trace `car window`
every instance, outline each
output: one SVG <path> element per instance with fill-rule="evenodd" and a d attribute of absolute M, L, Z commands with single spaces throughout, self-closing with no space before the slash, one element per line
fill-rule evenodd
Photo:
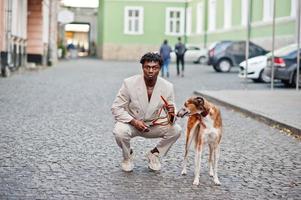
<path fill-rule="evenodd" d="M 297 57 L 297 50 L 293 50 L 293 51 L 289 53 L 284 57 L 287 57 L 289 59 L 296 59 Z M 301 48 L 300 51 L 301 52 Z M 299 54 L 301 55 L 301 53 Z"/>
<path fill-rule="evenodd" d="M 235 54 L 244 54 L 245 50 L 245 43 L 243 42 L 235 42 L 228 48 L 230 49 L 228 49 L 230 53 Z"/>
<path fill-rule="evenodd" d="M 285 56 L 291 53 L 292 52 L 297 50 L 297 44 L 291 44 L 293 45 L 289 45 L 279 49 L 275 50 L 274 53 L 275 56 L 279 56 L 280 57 Z M 271 55 L 271 54 L 272 53 L 268 54 Z"/>
<path fill-rule="evenodd" d="M 215 49 L 219 49 L 223 50 L 229 46 L 232 42 L 230 41 L 223 41 L 219 42 L 215 42 L 213 43 L 209 46 L 209 50 L 215 48 Z"/>
<path fill-rule="evenodd" d="M 255 45 L 250 43 L 250 47 L 249 48 L 250 54 L 251 56 L 255 56 L 262 55 L 263 51 L 263 49 Z"/>

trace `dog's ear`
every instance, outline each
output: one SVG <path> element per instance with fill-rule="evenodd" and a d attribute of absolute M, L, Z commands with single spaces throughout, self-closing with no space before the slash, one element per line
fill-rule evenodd
<path fill-rule="evenodd" d="M 202 107 L 204 103 L 204 99 L 201 97 L 196 97 L 193 99 L 193 103 L 194 103 L 196 107 Z"/>
<path fill-rule="evenodd" d="M 199 105 L 204 105 L 204 98 L 202 97 L 196 97 L 196 101 L 197 101 Z"/>

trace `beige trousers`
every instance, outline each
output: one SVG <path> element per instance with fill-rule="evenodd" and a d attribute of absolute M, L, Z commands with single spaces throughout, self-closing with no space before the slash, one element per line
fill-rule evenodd
<path fill-rule="evenodd" d="M 156 147 L 161 155 L 166 155 L 166 154 L 171 147 L 181 135 L 181 127 L 177 124 L 172 125 L 174 126 L 159 126 L 149 127 L 150 131 L 148 132 L 141 132 L 139 131 L 131 125 L 127 123 L 117 122 L 115 125 L 113 132 L 114 136 L 118 145 L 122 150 L 124 159 L 128 159 L 130 155 L 130 140 L 135 137 L 139 136 L 147 138 L 162 138 Z"/>

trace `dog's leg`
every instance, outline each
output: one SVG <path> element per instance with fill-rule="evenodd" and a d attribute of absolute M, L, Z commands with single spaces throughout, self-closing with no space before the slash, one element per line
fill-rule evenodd
<path fill-rule="evenodd" d="M 203 142 L 201 138 L 198 142 L 198 144 L 196 146 L 195 163 L 195 176 L 193 184 L 195 185 L 199 185 L 200 170 L 201 164 L 201 156 L 202 154 Z"/>
<path fill-rule="evenodd" d="M 181 173 L 182 175 L 186 175 L 187 173 L 187 168 L 186 170 L 187 163 L 187 159 L 189 150 L 195 134 L 193 134 L 193 132 L 188 129 L 187 130 L 186 138 L 185 153 L 183 163 L 183 169 Z"/>
<path fill-rule="evenodd" d="M 190 144 L 189 138 L 190 140 L 190 133 L 188 129 L 186 132 L 186 140 L 185 149 L 185 153 L 183 163 L 183 169 L 181 173 L 182 175 L 186 175 L 187 173 L 186 164 L 187 166 L 187 161 L 188 151 L 190 146 L 189 142 Z"/>
<path fill-rule="evenodd" d="M 214 149 L 213 152 L 213 158 L 214 160 L 213 165 L 213 169 L 214 173 L 213 177 L 215 185 L 221 185 L 221 184 L 218 177 L 217 173 L 218 169 L 218 162 L 219 158 L 220 150 L 219 144 L 216 144 Z"/>
<path fill-rule="evenodd" d="M 208 147 L 209 145 L 209 174 L 212 178 L 214 175 L 213 170 L 213 166 L 212 161 L 213 163 L 213 147 L 214 149 L 213 144 L 209 144 Z"/>

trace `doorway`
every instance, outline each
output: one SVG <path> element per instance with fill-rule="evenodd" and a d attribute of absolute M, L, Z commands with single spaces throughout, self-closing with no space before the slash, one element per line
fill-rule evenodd
<path fill-rule="evenodd" d="M 90 49 L 90 43 L 89 45 L 90 37 L 90 24 L 88 23 L 71 23 L 65 25 L 65 44 L 67 44 L 67 48 L 68 54 L 66 55 L 70 58 L 84 57 L 89 55 Z"/>

